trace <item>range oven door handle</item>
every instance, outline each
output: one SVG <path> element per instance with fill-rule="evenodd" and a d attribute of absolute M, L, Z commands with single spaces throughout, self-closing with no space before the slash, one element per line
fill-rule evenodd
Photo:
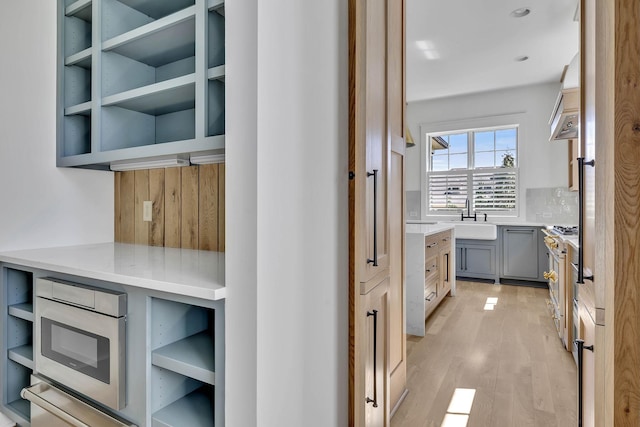
<path fill-rule="evenodd" d="M 94 427 L 97 419 L 100 426 L 109 427 L 137 427 L 132 424 L 126 424 L 91 406 L 81 401 L 46 382 L 40 382 L 29 387 L 23 388 L 20 393 L 21 397 L 40 407 L 45 411 L 57 417 L 72 426 L 77 427 Z M 49 401 L 64 402 L 64 410 Z M 86 418 L 91 418 L 92 424 L 86 424 Z"/>

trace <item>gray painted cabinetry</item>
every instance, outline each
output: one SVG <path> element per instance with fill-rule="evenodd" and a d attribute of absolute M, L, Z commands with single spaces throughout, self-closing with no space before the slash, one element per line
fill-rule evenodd
<path fill-rule="evenodd" d="M 456 275 L 462 277 L 497 280 L 497 259 L 498 246 L 496 240 L 467 240 L 461 239 L 456 241 Z"/>
<path fill-rule="evenodd" d="M 547 263 L 546 250 L 539 226 L 499 226 L 497 240 L 472 240 L 460 239 L 456 241 L 456 275 L 463 278 L 470 278 L 492 280 L 499 284 L 500 279 L 506 279 L 544 282 L 543 273 Z"/>
<path fill-rule="evenodd" d="M 501 226 L 499 229 L 499 238 L 501 241 L 501 268 L 500 277 L 510 279 L 536 281 L 544 282 L 543 272 L 548 261 L 546 255 L 546 247 L 543 241 L 543 236 L 539 226 Z"/>
<path fill-rule="evenodd" d="M 62 166 L 77 166 L 108 169 L 110 162 L 162 156 L 178 155 L 188 159 L 191 154 L 224 150 L 225 72 L 225 31 L 224 2 L 220 0 L 58 0 L 58 46 L 57 165 Z"/>
<path fill-rule="evenodd" d="M 504 227 L 502 231 L 502 276 L 507 277 L 517 277 L 531 279 L 537 279 L 538 275 L 538 234 L 536 228 L 514 227 Z"/>
<path fill-rule="evenodd" d="M 34 335 L 33 283 L 37 277 L 52 277 L 85 285 L 126 292 L 128 307 L 126 333 L 126 406 L 116 414 L 140 427 L 151 426 L 199 427 L 224 426 L 224 300 L 212 301 L 172 294 L 9 264 L 0 262 L 0 307 L 2 322 L 0 346 L 0 410 L 22 426 L 28 425 L 31 415 L 29 402 L 20 397 L 20 390 L 30 384 L 30 377 L 34 370 L 33 343 Z"/>

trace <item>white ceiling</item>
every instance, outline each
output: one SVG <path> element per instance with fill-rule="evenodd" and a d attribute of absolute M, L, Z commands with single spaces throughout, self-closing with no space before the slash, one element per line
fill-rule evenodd
<path fill-rule="evenodd" d="M 406 0 L 407 20 L 406 24 L 407 98 L 409 102 L 546 82 L 559 82 L 564 68 L 579 50 L 579 23 L 573 20 L 578 0 L 448 0 Z M 521 18 L 512 18 L 509 13 L 524 6 L 532 10 L 529 15 Z M 417 46 L 418 41 L 427 42 L 425 46 L 434 48 L 437 59 L 427 59 L 424 52 L 425 43 Z M 520 56 L 528 56 L 529 60 L 520 63 L 514 59 Z"/>

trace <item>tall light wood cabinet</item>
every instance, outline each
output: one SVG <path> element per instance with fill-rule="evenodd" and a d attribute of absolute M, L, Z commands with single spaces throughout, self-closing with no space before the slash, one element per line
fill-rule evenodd
<path fill-rule="evenodd" d="M 391 409 L 404 393 L 406 381 L 406 356 L 404 330 L 404 141 L 404 57 L 403 36 L 404 0 L 350 0 L 350 161 L 350 371 L 350 399 L 349 423 L 356 426 L 389 426 Z"/>
<path fill-rule="evenodd" d="M 406 392 L 406 346 L 405 297 L 405 191 L 405 157 L 406 145 L 404 137 L 405 127 L 405 42 L 404 18 L 405 14 L 404 0 L 387 0 L 388 15 L 387 56 L 387 111 L 388 131 L 390 148 L 389 197 L 389 222 L 390 274 L 389 297 L 390 311 L 389 315 L 390 329 L 389 337 L 390 357 L 390 410 L 392 415 L 399 405 Z"/>

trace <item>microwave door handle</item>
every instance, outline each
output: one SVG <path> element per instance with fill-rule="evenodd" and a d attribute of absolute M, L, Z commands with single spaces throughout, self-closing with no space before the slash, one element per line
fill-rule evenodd
<path fill-rule="evenodd" d="M 74 427 L 91 427 L 71 415 L 39 396 L 33 389 L 39 386 L 39 384 L 37 384 L 28 388 L 23 388 L 20 393 L 20 396 L 25 399 L 38 406 L 47 412 L 52 414 Z"/>

